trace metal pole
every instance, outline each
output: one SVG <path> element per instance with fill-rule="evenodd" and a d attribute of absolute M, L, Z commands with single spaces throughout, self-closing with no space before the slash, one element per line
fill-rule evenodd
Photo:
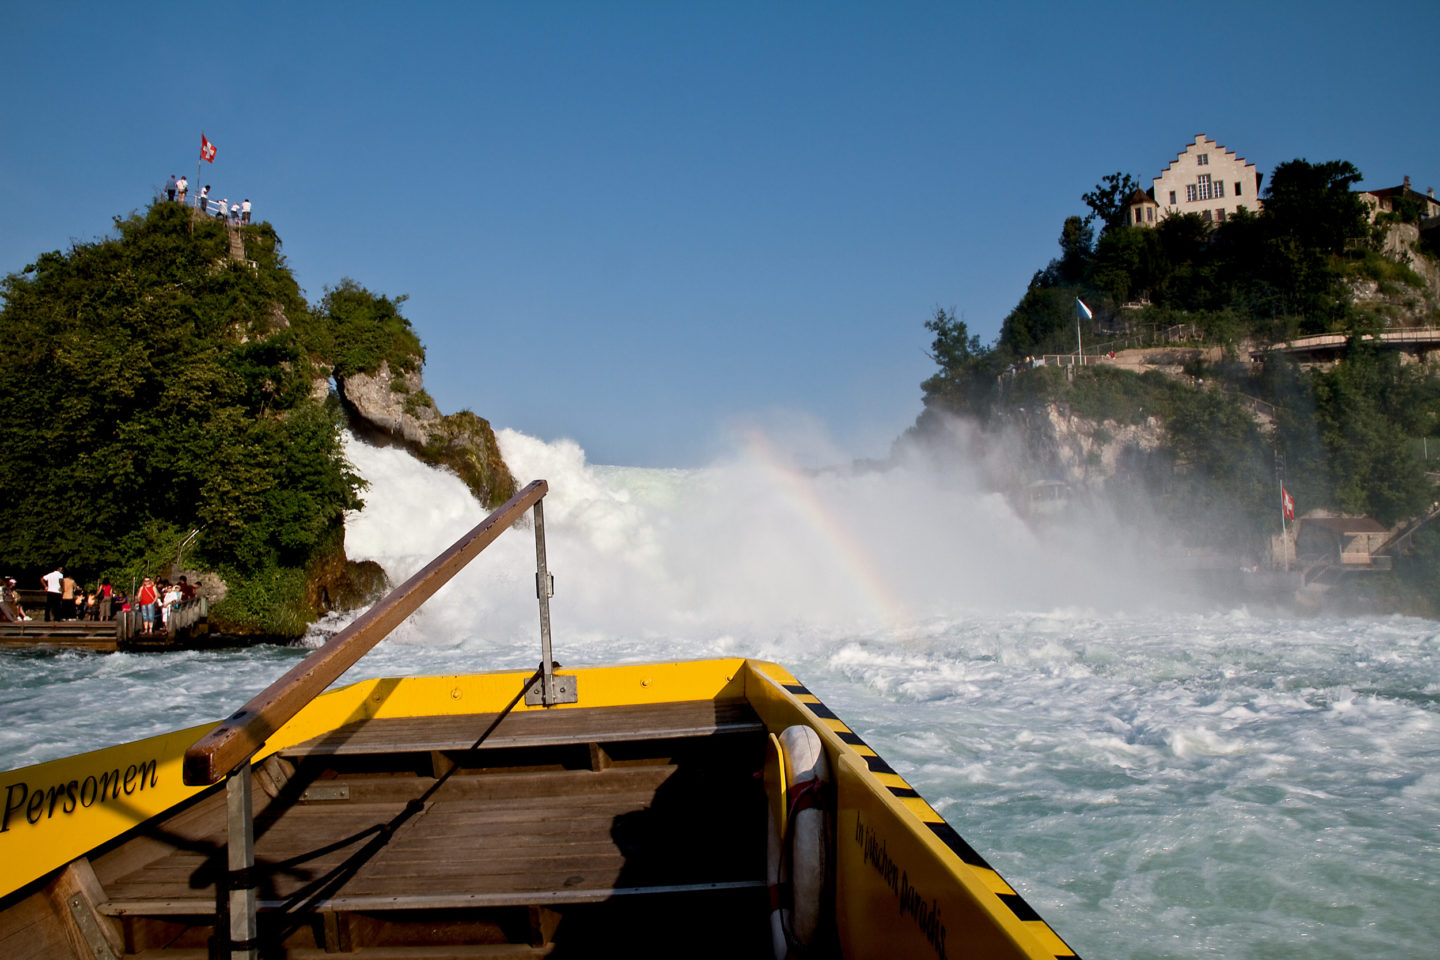
<path fill-rule="evenodd" d="M 248 759 L 230 775 L 226 784 L 227 810 L 227 857 L 229 880 L 228 898 L 229 914 L 228 952 L 231 960 L 257 960 L 257 899 L 252 877 L 254 862 L 251 780 L 251 765 Z"/>
<path fill-rule="evenodd" d="M 553 577 L 548 573 L 544 531 L 543 500 L 535 502 L 534 511 L 537 567 L 536 582 L 539 605 L 542 654 L 542 695 L 544 704 L 555 703 L 555 685 L 552 662 L 551 629 L 549 599 L 553 594 Z"/>
<path fill-rule="evenodd" d="M 1279 450 L 1275 450 L 1275 462 L 1277 481 L 1281 494 L 1281 517 L 1283 570 L 1288 573 L 1290 569 L 1290 559 L 1288 533 L 1286 522 L 1284 500 L 1286 495 L 1285 490 L 1285 459 L 1283 453 Z"/>
<path fill-rule="evenodd" d="M 553 706 L 557 704 L 578 702 L 577 678 L 573 676 L 556 677 L 552 654 L 549 600 L 554 594 L 554 579 L 547 568 L 543 512 L 543 500 L 534 503 L 534 517 L 537 563 L 536 584 L 540 613 L 542 660 L 539 684 L 532 684 L 525 692 L 524 701 L 527 705 Z"/>

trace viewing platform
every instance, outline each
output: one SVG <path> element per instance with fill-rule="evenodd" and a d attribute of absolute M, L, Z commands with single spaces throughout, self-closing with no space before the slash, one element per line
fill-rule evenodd
<path fill-rule="evenodd" d="M 1262 360 L 1271 355 L 1286 355 L 1301 360 L 1313 360 L 1339 354 L 1345 349 L 1351 338 L 1344 334 L 1324 334 L 1300 338 L 1251 350 L 1251 360 Z M 1359 339 L 1363 342 L 1372 342 L 1382 346 L 1419 353 L 1440 348 L 1440 328 L 1427 327 L 1387 331 L 1377 334 L 1362 335 Z"/>
<path fill-rule="evenodd" d="M 139 611 L 120 611 L 110 620 L 72 620 L 46 621 L 33 615 L 38 611 L 43 615 L 43 594 L 39 603 L 21 597 L 32 619 L 24 620 L 16 618 L 9 604 L 0 604 L 0 649 L 23 647 L 44 647 L 101 652 L 188 649 L 220 645 L 212 641 L 208 620 L 208 601 L 203 598 L 179 603 L 171 608 L 168 624 L 149 635 L 143 633 Z"/>

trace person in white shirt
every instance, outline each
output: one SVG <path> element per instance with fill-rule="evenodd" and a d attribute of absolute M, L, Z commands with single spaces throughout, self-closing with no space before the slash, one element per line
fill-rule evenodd
<path fill-rule="evenodd" d="M 247 225 L 250 223 L 251 211 L 251 203 L 247 198 L 243 200 L 240 208 L 241 212 L 241 223 Z"/>
<path fill-rule="evenodd" d="M 181 592 L 178 585 L 171 584 L 167 586 L 162 596 L 161 616 L 163 625 L 168 629 L 168 621 L 172 607 L 181 600 Z"/>
<path fill-rule="evenodd" d="M 61 617 L 61 611 L 62 585 L 64 578 L 63 566 L 41 577 L 46 593 L 46 621 L 59 621 Z"/>

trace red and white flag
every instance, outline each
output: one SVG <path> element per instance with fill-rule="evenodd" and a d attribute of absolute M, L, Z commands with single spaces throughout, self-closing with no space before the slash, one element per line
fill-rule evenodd
<path fill-rule="evenodd" d="M 1282 487 L 1282 512 L 1285 519 L 1291 520 L 1295 520 L 1295 502 L 1292 496 Z"/>
<path fill-rule="evenodd" d="M 202 142 L 200 154 L 200 159 L 213 163 L 217 150 L 216 146 L 206 138 L 202 132 Z"/>

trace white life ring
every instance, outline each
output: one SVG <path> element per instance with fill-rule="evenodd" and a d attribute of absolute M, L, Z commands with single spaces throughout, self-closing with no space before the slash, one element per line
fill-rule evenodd
<path fill-rule="evenodd" d="M 772 945 L 776 960 L 784 960 L 802 953 L 816 942 L 826 904 L 831 858 L 829 849 L 830 819 L 826 789 L 830 780 L 828 765 L 819 735 L 807 725 L 793 725 L 776 738 L 772 733 L 766 769 L 767 791 L 771 805 L 767 845 L 767 879 L 770 892 Z"/>

